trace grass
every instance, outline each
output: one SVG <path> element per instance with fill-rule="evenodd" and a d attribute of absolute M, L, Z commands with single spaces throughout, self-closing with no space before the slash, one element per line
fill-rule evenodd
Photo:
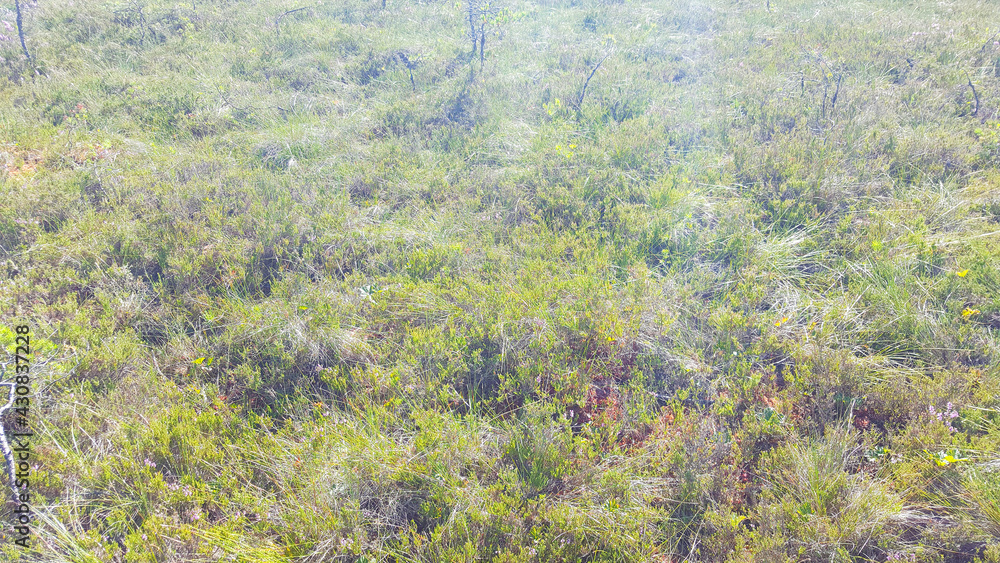
<path fill-rule="evenodd" d="M 0 306 L 9 322 L 0 331 L 8 356 L 15 352 L 15 323 L 32 326 L 34 544 L 16 548 L 10 526 L 0 528 L 0 559 L 14 561 L 854 561 L 999 562 L 1000 380 L 1000 173 L 1000 55 L 989 2 L 866 1 L 507 1 L 505 17 L 489 24 L 485 52 L 471 53 L 465 4 L 350 0 L 310 4 L 55 1 L 23 6 L 28 62 L 15 35 L 0 29 Z"/>

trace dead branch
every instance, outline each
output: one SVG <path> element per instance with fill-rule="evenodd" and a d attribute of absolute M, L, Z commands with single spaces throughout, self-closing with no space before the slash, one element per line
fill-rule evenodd
<path fill-rule="evenodd" d="M 600 67 L 607 59 L 610 55 L 610 53 L 604 56 L 597 64 L 592 70 L 587 78 L 583 87 L 580 95 L 576 104 L 576 109 L 579 110 L 582 106 L 583 101 L 590 81 Z"/>
<path fill-rule="evenodd" d="M 968 72 L 966 72 L 968 83 L 973 93 L 975 102 L 975 106 L 972 112 L 973 116 L 977 115 L 980 104 L 978 94 L 972 82 Z"/>
<path fill-rule="evenodd" d="M 275 22 L 276 31 L 276 35 L 280 35 L 280 22 L 282 18 L 291 14 L 313 8 L 313 6 L 307 6 L 299 8 L 290 10 L 283 13 L 276 17 Z"/>
<path fill-rule="evenodd" d="M 20 42 L 25 57 L 30 64 L 32 61 L 31 57 L 27 49 L 24 35 L 22 17 L 22 13 L 19 0 L 15 0 L 16 20 L 17 29 Z"/>

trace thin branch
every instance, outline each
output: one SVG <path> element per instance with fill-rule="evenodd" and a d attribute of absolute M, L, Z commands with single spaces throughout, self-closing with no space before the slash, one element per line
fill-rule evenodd
<path fill-rule="evenodd" d="M 578 111 L 582 106 L 589 83 L 597 71 L 600 67 L 607 59 L 611 55 L 608 52 L 598 63 L 592 70 L 590 74 L 586 80 L 576 105 Z"/>
<path fill-rule="evenodd" d="M 408 70 L 411 86 L 414 92 L 416 91 L 414 78 L 413 75 L 413 69 L 416 67 L 417 63 L 410 60 L 404 52 L 401 51 L 397 53 L 397 57 L 402 61 Z"/>
<path fill-rule="evenodd" d="M 839 74 L 837 78 L 836 89 L 831 101 L 831 113 L 834 108 L 838 97 L 842 79 L 842 74 Z"/>
<path fill-rule="evenodd" d="M 22 19 L 22 13 L 19 0 L 15 0 L 16 23 L 20 42 L 24 55 L 30 64 L 32 60 L 31 57 L 27 49 L 24 35 Z"/>
<path fill-rule="evenodd" d="M 979 99 L 978 94 L 972 82 L 968 72 L 966 72 L 968 83 L 971 89 L 974 96 L 975 102 L 975 106 L 972 115 L 975 116 L 978 112 L 979 107 L 980 103 Z"/>
<path fill-rule="evenodd" d="M 988 39 L 986 41 L 983 45 L 980 50 L 981 53 L 984 52 L 987 47 L 993 39 L 1000 35 L 1000 32 L 996 32 L 998 33 L 995 33 Z"/>
<path fill-rule="evenodd" d="M 275 20 L 276 34 L 280 34 L 280 22 L 282 18 L 291 14 L 312 8 L 315 6 L 307 6 L 300 8 L 289 10 L 279 15 Z"/>

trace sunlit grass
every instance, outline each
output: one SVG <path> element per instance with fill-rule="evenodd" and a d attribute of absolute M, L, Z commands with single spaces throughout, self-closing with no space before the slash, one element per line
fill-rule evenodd
<path fill-rule="evenodd" d="M 1000 296 L 998 190 L 1000 58 L 991 2 L 816 2 L 506 2 L 510 18 L 490 23 L 485 53 L 472 53 L 464 4 L 355 0 L 309 4 L 57 1 L 26 6 L 27 64 L 15 39 L 0 42 L 0 309 L 31 324 L 35 349 L 35 552 L 10 550 L 10 528 L 0 528 L 0 559 L 15 561 L 874 561 L 997 561 L 997 481 Z"/>

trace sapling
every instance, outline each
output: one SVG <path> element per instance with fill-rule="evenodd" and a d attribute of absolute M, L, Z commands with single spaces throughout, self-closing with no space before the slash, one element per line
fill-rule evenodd
<path fill-rule="evenodd" d="M 492 28 L 497 34 L 500 25 L 519 17 L 523 14 L 515 14 L 509 9 L 488 0 L 467 0 L 466 16 L 469 27 L 469 36 L 472 43 L 472 56 L 475 56 L 478 42 L 479 54 L 481 69 L 485 61 L 485 47 L 488 36 Z"/>

